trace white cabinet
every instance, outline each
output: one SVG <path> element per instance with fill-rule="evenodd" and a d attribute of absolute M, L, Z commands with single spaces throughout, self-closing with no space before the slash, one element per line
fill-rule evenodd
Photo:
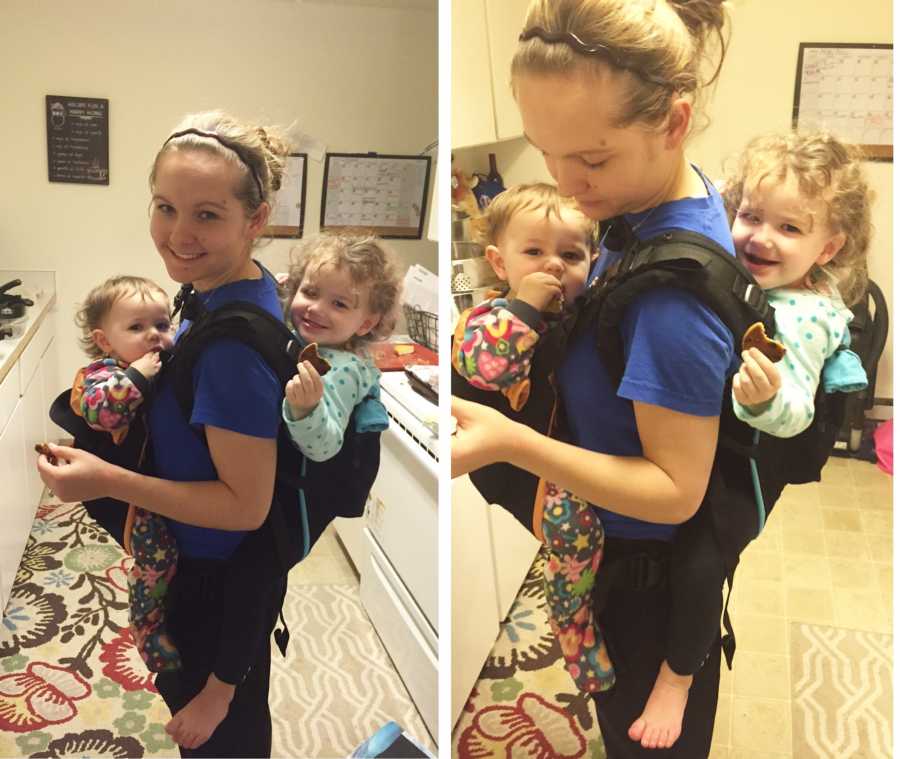
<path fill-rule="evenodd" d="M 451 646 L 452 650 L 451 721 L 456 722 L 500 631 L 500 624 L 509 611 L 539 548 L 539 542 L 507 512 L 498 506 L 487 504 L 467 477 L 459 477 L 452 481 L 451 553 L 452 573 L 452 615 Z"/>
<path fill-rule="evenodd" d="M 523 29 L 530 0 L 485 0 L 487 15 L 487 25 L 489 30 L 496 137 L 497 141 L 521 137 L 523 132 L 520 114 L 510 86 L 510 66 L 518 44 L 518 38 Z"/>
<path fill-rule="evenodd" d="M 57 429 L 48 419 L 48 410 L 58 388 L 50 386 L 56 383 L 56 361 L 53 321 L 50 314 L 43 311 L 34 317 L 34 327 L 26 332 L 15 352 L 6 354 L 7 363 L 2 367 L 6 373 L 0 385 L 0 619 L 4 611 L 29 536 L 44 487 L 36 468 L 35 444 L 59 436 L 51 431 Z M 44 301 L 48 312 L 50 305 Z"/>
<path fill-rule="evenodd" d="M 456 148 L 490 143 L 521 136 L 522 130 L 519 113 L 510 89 L 510 65 L 526 15 L 529 0 L 454 0 L 452 4 L 451 93 L 451 147 Z"/>
<path fill-rule="evenodd" d="M 0 418 L 0 484 L 0 558 L 0 609 L 5 609 L 6 604 L 31 527 L 37 503 L 30 504 L 27 490 L 24 420 L 23 406 L 18 396 L 18 373 L 14 371 L 8 374 L 0 387 L 0 395 L 5 400 L 11 395 L 16 401 L 4 426 Z M 28 457 L 27 461 L 33 463 L 33 457 Z M 6 407 L 6 403 L 0 402 L 0 407 Z"/>

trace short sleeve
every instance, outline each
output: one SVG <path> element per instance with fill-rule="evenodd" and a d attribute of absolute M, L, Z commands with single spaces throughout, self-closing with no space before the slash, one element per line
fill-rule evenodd
<path fill-rule="evenodd" d="M 731 367 L 736 361 L 731 333 L 714 312 L 687 292 L 670 288 L 662 288 L 642 294 L 629 305 L 621 326 L 626 358 L 625 372 L 617 393 L 623 398 L 698 416 L 718 416 L 721 410 L 725 381 Z"/>
<path fill-rule="evenodd" d="M 281 416 L 280 412 L 283 390 L 274 372 L 252 348 L 235 340 L 220 340 L 209 345 L 200 356 L 194 371 L 195 398 L 191 421 L 192 425 L 209 425 L 256 437 L 267 438 L 277 437 Z"/>

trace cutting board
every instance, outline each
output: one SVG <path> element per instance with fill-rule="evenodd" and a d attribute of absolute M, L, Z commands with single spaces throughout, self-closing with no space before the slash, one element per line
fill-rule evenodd
<path fill-rule="evenodd" d="M 382 342 L 372 344 L 369 348 L 370 355 L 378 368 L 382 371 L 398 371 L 414 365 L 436 365 L 438 361 L 437 354 L 426 347 L 415 343 L 398 343 Z M 413 352 L 403 355 L 398 355 L 395 348 L 399 346 L 412 346 Z"/>

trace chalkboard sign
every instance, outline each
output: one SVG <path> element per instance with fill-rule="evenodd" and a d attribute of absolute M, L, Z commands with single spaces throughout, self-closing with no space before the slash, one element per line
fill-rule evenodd
<path fill-rule="evenodd" d="M 49 182 L 109 185 L 109 101 L 105 99 L 48 95 L 46 99 L 46 120 Z"/>

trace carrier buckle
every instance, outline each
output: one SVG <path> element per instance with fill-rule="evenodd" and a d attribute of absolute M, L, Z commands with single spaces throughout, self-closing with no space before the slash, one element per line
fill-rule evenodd
<path fill-rule="evenodd" d="M 628 582 L 632 589 L 638 591 L 648 590 L 658 585 L 663 575 L 661 561 L 651 558 L 647 553 L 640 553 L 628 558 Z"/>
<path fill-rule="evenodd" d="M 760 314 L 765 313 L 765 308 L 767 301 L 764 290 L 754 283 L 746 283 L 740 278 L 736 280 L 733 290 L 735 294 L 744 301 L 749 304 L 754 311 Z"/>

